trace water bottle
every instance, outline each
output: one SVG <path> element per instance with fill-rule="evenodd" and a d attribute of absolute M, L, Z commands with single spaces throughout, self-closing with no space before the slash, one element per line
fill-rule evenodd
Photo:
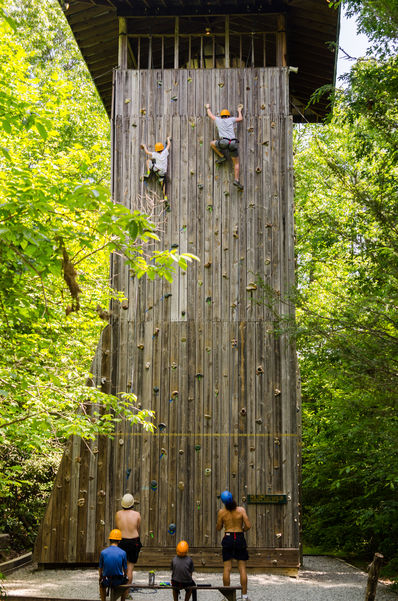
<path fill-rule="evenodd" d="M 150 586 L 154 586 L 155 584 L 155 572 L 154 570 L 150 570 L 148 574 L 148 585 Z"/>

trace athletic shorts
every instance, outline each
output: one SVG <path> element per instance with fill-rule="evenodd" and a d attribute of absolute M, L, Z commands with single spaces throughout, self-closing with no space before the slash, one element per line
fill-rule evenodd
<path fill-rule="evenodd" d="M 156 175 L 158 178 L 163 179 L 166 177 L 166 172 L 156 166 L 156 164 L 153 160 L 152 170 Z"/>
<path fill-rule="evenodd" d="M 245 538 L 243 532 L 229 533 L 225 533 L 224 537 L 222 540 L 222 556 L 224 562 L 233 559 L 247 561 L 249 558 Z"/>
<path fill-rule="evenodd" d="M 121 585 L 126 584 L 128 580 L 125 576 L 121 576 L 119 575 L 117 576 L 109 577 L 105 577 L 101 580 L 100 585 L 101 587 L 106 588 L 116 588 Z"/>
<path fill-rule="evenodd" d="M 230 140 L 226 138 L 223 138 L 216 140 L 215 145 L 219 151 L 220 150 L 223 153 L 227 151 L 228 151 L 230 156 L 233 157 L 237 157 L 239 153 L 238 154 L 238 150 L 239 140 L 235 139 Z"/>
<path fill-rule="evenodd" d="M 196 584 L 192 579 L 192 581 L 187 583 L 185 582 L 180 582 L 172 579 L 171 582 L 172 586 L 178 589 L 178 590 L 185 589 L 195 586 L 196 586 Z"/>
<path fill-rule="evenodd" d="M 123 537 L 118 546 L 126 552 L 127 556 L 127 561 L 134 564 L 137 562 L 138 556 L 142 545 L 139 537 L 129 539 Z"/>

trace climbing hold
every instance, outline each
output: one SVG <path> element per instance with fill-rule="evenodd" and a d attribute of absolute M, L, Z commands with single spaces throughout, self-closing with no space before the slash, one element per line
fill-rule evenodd
<path fill-rule="evenodd" d="M 206 303 L 211 304 L 212 298 L 211 297 L 207 297 L 206 299 Z"/>
<path fill-rule="evenodd" d="M 77 504 L 79 507 L 83 507 L 85 504 L 85 498 L 80 498 L 79 500 L 78 498 Z"/>
<path fill-rule="evenodd" d="M 246 408 L 241 408 L 240 412 L 242 416 L 246 416 L 247 412 Z"/>
<path fill-rule="evenodd" d="M 218 85 L 220 88 L 224 87 L 225 83 L 224 85 L 224 82 L 219 82 Z"/>
<path fill-rule="evenodd" d="M 282 533 L 278 532 L 280 533 L 276 533 L 275 536 L 277 538 L 281 538 L 282 537 Z"/>
<path fill-rule="evenodd" d="M 163 456 L 166 455 L 167 455 L 167 453 L 166 449 L 162 448 L 161 449 L 161 453 L 159 458 L 162 459 Z"/>
<path fill-rule="evenodd" d="M 146 362 L 145 367 L 145 369 L 149 369 L 151 364 L 150 362 Z"/>
<path fill-rule="evenodd" d="M 167 299 L 172 296 L 172 293 L 166 293 L 164 296 L 165 299 Z"/>
<path fill-rule="evenodd" d="M 200 190 L 204 188 L 203 184 L 198 184 L 197 186 L 199 190 L 200 188 Z"/>
<path fill-rule="evenodd" d="M 157 83 L 158 87 L 161 87 L 163 84 L 162 80 L 158 80 Z"/>
<path fill-rule="evenodd" d="M 210 353 L 211 351 L 211 347 L 206 346 L 206 352 Z"/>
<path fill-rule="evenodd" d="M 179 244 L 178 243 L 174 243 L 171 245 L 171 249 L 175 249 L 179 247 Z"/>
<path fill-rule="evenodd" d="M 211 419 L 212 416 L 209 414 L 204 414 L 204 417 L 207 419 Z"/>
<path fill-rule="evenodd" d="M 160 330 L 159 328 L 155 328 L 153 335 L 153 337 L 158 336 Z"/>
<path fill-rule="evenodd" d="M 260 365 L 259 365 L 256 370 L 256 375 L 260 375 L 264 374 L 264 370 L 262 366 Z"/>
<path fill-rule="evenodd" d="M 144 349 L 144 345 L 142 344 L 138 344 L 137 347 L 139 350 L 143 350 Z"/>
<path fill-rule="evenodd" d="M 246 286 L 246 290 L 251 292 L 257 289 L 257 285 L 253 282 L 251 282 Z"/>
<path fill-rule="evenodd" d="M 129 304 L 128 299 L 125 299 L 123 300 L 121 305 L 124 310 L 128 309 Z"/>
<path fill-rule="evenodd" d="M 142 115 L 146 115 L 146 110 L 145 108 L 141 108 L 140 111 L 140 112 Z"/>
<path fill-rule="evenodd" d="M 242 502 L 245 503 L 247 499 L 246 496 L 243 496 L 242 498 Z"/>
<path fill-rule="evenodd" d="M 218 397 L 219 393 L 219 391 L 220 390 L 216 389 L 214 391 L 216 397 Z"/>
<path fill-rule="evenodd" d="M 251 452 L 255 451 L 255 447 L 254 446 L 250 446 L 250 450 Z"/>
<path fill-rule="evenodd" d="M 229 278 L 227 274 L 228 273 L 223 273 L 222 276 L 224 279 L 229 279 Z"/>
<path fill-rule="evenodd" d="M 180 491 L 184 490 L 184 488 L 185 486 L 183 481 L 179 481 L 178 486 L 179 490 L 182 490 Z"/>
<path fill-rule="evenodd" d="M 198 285 L 201 286 L 203 285 L 203 281 L 199 280 L 198 281 Z"/>
<path fill-rule="evenodd" d="M 126 98 L 124 102 L 126 103 L 124 104 L 127 104 L 131 102 L 131 99 L 130 98 Z"/>
<path fill-rule="evenodd" d="M 231 340 L 231 342 L 232 348 L 236 348 L 238 343 L 237 338 L 236 340 L 235 338 Z"/>
<path fill-rule="evenodd" d="M 99 450 L 97 446 L 94 446 L 92 450 L 93 454 L 98 454 L 99 452 Z"/>
<path fill-rule="evenodd" d="M 119 445 L 122 446 L 124 445 L 124 440 L 123 439 L 119 439 Z"/>
<path fill-rule="evenodd" d="M 173 399 L 178 397 L 178 390 L 176 390 L 172 392 L 171 396 Z"/>
<path fill-rule="evenodd" d="M 195 451 L 200 451 L 201 449 L 201 445 L 197 444 L 196 444 L 194 448 L 195 448 Z"/>
<path fill-rule="evenodd" d="M 262 145 L 267 146 L 269 145 L 269 141 L 265 140 L 267 141 L 263 141 L 262 144 Z"/>
<path fill-rule="evenodd" d="M 275 122 L 271 122 L 271 127 L 274 128 L 275 128 L 276 124 Z"/>
<path fill-rule="evenodd" d="M 162 423 L 159 423 L 157 427 L 158 427 L 159 432 L 163 432 L 166 428 L 167 427 L 165 423 L 161 422 Z"/>
<path fill-rule="evenodd" d="M 172 96 L 171 99 L 171 101 L 177 101 L 178 97 L 176 96 Z"/>
<path fill-rule="evenodd" d="M 229 191 L 224 191 L 224 194 L 226 197 L 230 195 Z"/>
<path fill-rule="evenodd" d="M 281 391 L 277 388 L 275 388 L 274 393 L 275 396 L 277 396 L 281 394 Z"/>
<path fill-rule="evenodd" d="M 150 486 L 151 490 L 156 491 L 157 489 L 158 484 L 156 480 L 152 480 L 150 483 Z"/>
<path fill-rule="evenodd" d="M 258 174 L 262 172 L 262 169 L 259 167 L 256 168 L 256 173 Z"/>
<path fill-rule="evenodd" d="M 264 104 L 262 104 L 260 108 L 263 110 L 266 108 Z"/>
<path fill-rule="evenodd" d="M 149 534 L 151 538 L 155 538 L 154 537 L 153 531 L 149 531 Z"/>
<path fill-rule="evenodd" d="M 211 474 L 211 468 L 207 467 L 208 468 L 205 468 L 204 472 L 205 476 L 210 476 Z"/>
<path fill-rule="evenodd" d="M 184 450 L 183 449 L 179 449 L 179 454 L 182 455 L 184 454 Z"/>
<path fill-rule="evenodd" d="M 192 78 L 190 77 L 189 76 L 187 80 L 189 84 L 190 83 L 192 82 Z"/>
<path fill-rule="evenodd" d="M 127 481 L 131 473 L 131 468 L 128 468 L 126 471 L 126 479 Z"/>
<path fill-rule="evenodd" d="M 198 510 L 200 510 L 201 505 L 199 500 L 196 501 L 197 509 Z"/>
<path fill-rule="evenodd" d="M 176 531 L 176 525 L 174 523 L 170 523 L 168 528 L 168 532 L 170 535 L 174 535 Z"/>
<path fill-rule="evenodd" d="M 157 386 L 153 387 L 153 392 L 156 394 L 160 393 L 159 392 L 159 388 L 160 387 Z"/>
<path fill-rule="evenodd" d="M 262 423 L 262 418 L 258 418 L 255 420 L 257 424 L 261 425 Z"/>
<path fill-rule="evenodd" d="M 171 369 L 175 370 L 177 368 L 177 364 L 174 362 L 172 362 L 170 366 L 171 368 Z"/>
<path fill-rule="evenodd" d="M 205 269 L 206 268 L 210 268 L 210 267 L 212 263 L 212 262 L 210 259 L 208 262 L 204 264 Z"/>
<path fill-rule="evenodd" d="M 186 313 L 185 311 L 181 311 L 181 315 L 184 317 Z"/>
<path fill-rule="evenodd" d="M 207 210 L 210 212 L 214 211 L 213 210 L 213 206 L 214 205 L 211 204 L 207 205 Z"/>
<path fill-rule="evenodd" d="M 250 89 L 250 88 L 248 85 L 246 88 L 246 91 L 249 91 Z"/>
<path fill-rule="evenodd" d="M 249 127 L 248 129 L 247 127 L 247 131 L 250 133 L 251 133 L 255 130 L 254 129 L 253 127 Z"/>
<path fill-rule="evenodd" d="M 203 374 L 201 373 L 197 373 L 195 377 L 200 381 L 200 380 L 203 376 Z"/>
<path fill-rule="evenodd" d="M 266 264 L 264 265 L 268 265 L 272 262 L 271 261 L 270 259 L 265 259 L 264 263 Z"/>
<path fill-rule="evenodd" d="M 132 123 L 131 126 L 133 127 L 137 127 L 137 124 L 136 123 Z"/>

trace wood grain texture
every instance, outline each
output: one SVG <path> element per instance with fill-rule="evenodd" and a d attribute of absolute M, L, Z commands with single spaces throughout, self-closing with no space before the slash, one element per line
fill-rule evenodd
<path fill-rule="evenodd" d="M 294 284 L 292 124 L 288 106 L 288 71 L 284 68 L 259 69 L 158 70 L 116 71 L 112 129 L 112 192 L 114 200 L 132 209 L 150 207 L 161 240 L 158 247 L 193 253 L 201 260 L 176 273 L 172 283 L 134 279 L 119 255 L 111 258 L 111 284 L 126 295 L 128 306 L 112 301 L 110 323 L 103 335 L 96 378 L 104 390 L 116 394 L 126 391 L 136 394 L 141 407 L 155 410 L 155 425 L 166 425 L 152 434 L 126 422 L 118 424 L 113 441 L 99 440 L 88 447 L 74 439 L 63 460 L 36 546 L 36 558 L 39 563 L 90 563 L 98 556 L 125 491 L 133 493 L 142 516 L 143 549 L 138 565 L 167 566 L 179 538 L 187 539 L 198 566 L 221 566 L 220 545 L 221 535 L 214 530 L 221 491 L 229 487 L 239 504 L 246 506 L 253 527 L 248 536 L 252 567 L 297 567 L 299 562 L 298 432 L 299 396 L 295 347 L 287 332 L 279 331 L 276 316 L 292 319 L 295 311 L 288 298 Z M 240 193 L 233 184 L 232 162 L 217 166 L 209 145 L 216 135 L 212 121 L 206 115 L 204 104 L 209 102 L 214 113 L 228 107 L 233 115 L 242 101 L 244 120 L 236 127 L 240 143 L 240 178 L 245 190 Z M 146 157 L 139 147 L 142 142 L 150 148 L 170 135 L 172 139 L 169 161 L 168 212 L 159 187 L 155 180 L 143 181 Z M 246 505 L 247 494 L 286 493 L 287 505 Z M 55 487 L 69 477 L 67 496 Z M 170 523 L 176 524 L 176 534 L 169 533 Z"/>

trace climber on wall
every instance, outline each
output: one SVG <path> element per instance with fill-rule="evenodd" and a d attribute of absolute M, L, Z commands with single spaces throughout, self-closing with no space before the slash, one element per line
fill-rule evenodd
<path fill-rule="evenodd" d="M 234 176 L 235 178 L 233 184 L 240 190 L 244 190 L 239 180 L 239 162 L 238 147 L 239 141 L 235 136 L 234 124 L 243 120 L 242 113 L 243 105 L 239 104 L 237 108 L 238 113 L 238 117 L 231 117 L 229 110 L 223 109 L 220 113 L 220 117 L 216 116 L 211 112 L 209 104 L 206 104 L 207 114 L 215 123 L 218 131 L 219 138 L 210 143 L 211 147 L 219 158 L 216 161 L 217 164 L 222 164 L 227 158 L 225 153 L 228 152 L 231 157 L 234 167 Z"/>
<path fill-rule="evenodd" d="M 226 490 L 221 493 L 221 500 L 226 506 L 218 511 L 216 528 L 219 532 L 224 527 L 224 536 L 222 542 L 222 554 L 224 566 L 223 575 L 223 586 L 230 586 L 230 575 L 232 567 L 232 559 L 236 559 L 238 563 L 238 567 L 240 575 L 240 581 L 242 589 L 242 601 L 248 601 L 247 590 L 247 576 L 246 563 L 249 558 L 244 533 L 251 528 L 251 524 L 244 508 L 237 505 L 230 491 Z"/>
<path fill-rule="evenodd" d="M 144 176 L 144 180 L 148 180 L 153 172 L 155 174 L 161 186 L 164 199 L 167 202 L 166 187 L 166 180 L 168 157 L 171 144 L 171 139 L 168 135 L 167 140 L 166 147 L 160 142 L 155 143 L 155 151 L 150 151 L 145 144 L 141 144 L 141 147 L 149 157 L 146 162 L 147 167 L 147 171 Z"/>

